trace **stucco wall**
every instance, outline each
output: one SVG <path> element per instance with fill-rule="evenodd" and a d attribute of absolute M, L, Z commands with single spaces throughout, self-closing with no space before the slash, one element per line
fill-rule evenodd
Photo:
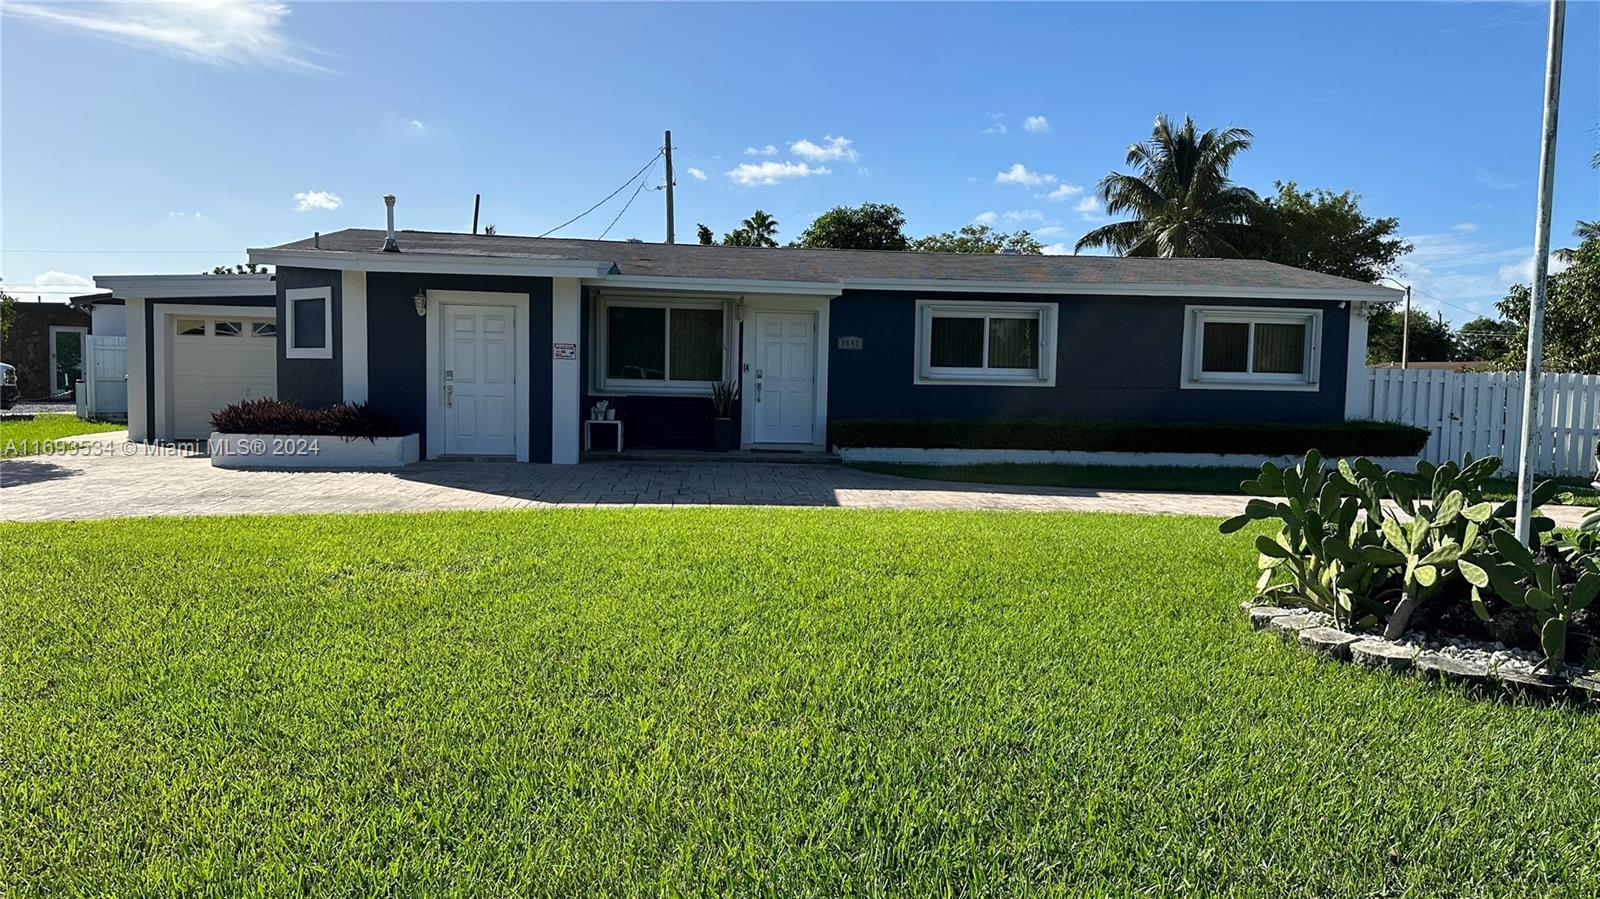
<path fill-rule="evenodd" d="M 336 404 L 343 400 L 342 343 L 342 278 L 339 270 L 292 268 L 279 267 L 276 274 L 277 296 L 276 301 L 279 326 L 277 364 L 278 398 L 306 407 L 318 407 Z M 286 291 L 293 289 L 331 287 L 331 302 L 327 313 L 332 319 L 332 356 L 326 359 L 288 358 L 286 354 L 288 335 L 288 318 L 286 310 Z"/>

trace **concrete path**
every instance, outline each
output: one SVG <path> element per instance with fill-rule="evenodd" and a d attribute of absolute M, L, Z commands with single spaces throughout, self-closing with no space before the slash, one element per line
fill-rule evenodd
<path fill-rule="evenodd" d="M 859 471 L 842 465 L 721 462 L 600 462 L 566 466 L 465 462 L 425 462 L 394 472 L 242 472 L 214 468 L 202 453 L 125 442 L 125 431 L 84 437 L 74 453 L 33 456 L 0 462 L 0 520 L 30 520 L 242 514 L 405 512 L 450 509 L 645 506 L 766 506 L 970 510 L 1085 511 L 1226 516 L 1242 510 L 1246 497 L 1135 491 L 966 484 L 902 478 Z M 1560 518 L 1575 522 L 1583 510 L 1562 509 Z"/>

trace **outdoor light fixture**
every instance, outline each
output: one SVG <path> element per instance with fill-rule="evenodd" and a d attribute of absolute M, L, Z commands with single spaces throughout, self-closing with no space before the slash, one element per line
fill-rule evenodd
<path fill-rule="evenodd" d="M 424 317 L 427 309 L 427 293 L 423 290 L 419 290 L 413 298 L 416 314 L 420 317 Z"/>
<path fill-rule="evenodd" d="M 741 296 L 738 300 L 735 308 L 736 316 L 736 320 L 740 322 L 744 322 L 746 306 L 744 297 Z"/>

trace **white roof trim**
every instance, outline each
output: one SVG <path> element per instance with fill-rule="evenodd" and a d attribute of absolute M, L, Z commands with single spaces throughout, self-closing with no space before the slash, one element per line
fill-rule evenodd
<path fill-rule="evenodd" d="M 558 277 L 593 277 L 602 275 L 611 268 L 611 262 L 517 257 L 491 257 L 435 253 L 407 253 L 403 250 L 397 253 L 293 249 L 247 249 L 249 261 L 260 264 L 364 272 L 403 272 L 429 274 L 481 274 L 513 276 Z"/>
<path fill-rule="evenodd" d="M 142 275 L 94 276 L 96 287 L 112 290 L 112 297 L 122 299 L 146 299 L 210 297 L 274 296 L 276 292 L 274 277 L 271 273 L 255 274 L 185 275 Z"/>
<path fill-rule="evenodd" d="M 584 286 L 612 288 L 699 291 L 730 295 L 747 294 L 778 294 L 837 297 L 844 289 L 838 282 L 811 282 L 744 279 L 694 278 L 687 277 L 610 275 L 583 279 Z"/>
<path fill-rule="evenodd" d="M 839 282 L 843 289 L 935 291 L 987 293 L 1017 293 L 1151 297 L 1238 298 L 1369 302 L 1389 302 L 1401 298 L 1401 291 L 1375 286 L 1343 288 L 1283 288 L 1146 283 L 1132 284 L 979 281 L 944 279 L 867 279 L 845 278 Z"/>

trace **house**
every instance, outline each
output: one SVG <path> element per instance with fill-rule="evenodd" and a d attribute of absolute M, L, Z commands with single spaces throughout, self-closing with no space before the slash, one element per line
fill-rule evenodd
<path fill-rule="evenodd" d="M 619 409 L 630 447 L 702 447 L 710 444 L 711 386 L 724 379 L 738 382 L 737 432 L 743 446 L 825 450 L 832 422 L 861 417 L 1059 417 L 1079 419 L 1328 421 L 1342 419 L 1364 369 L 1367 304 L 1395 300 L 1394 290 L 1260 261 L 950 254 L 729 247 L 386 230 L 350 229 L 249 252 L 249 261 L 275 267 L 274 275 L 122 276 L 95 279 L 127 305 L 130 432 L 136 441 L 201 437 L 213 408 L 242 398 L 272 395 L 308 406 L 365 401 L 422 435 L 423 456 L 502 456 L 530 462 L 577 463 L 583 420 L 599 398 Z"/>
<path fill-rule="evenodd" d="M 13 365 L 17 374 L 18 397 L 22 400 L 43 400 L 70 395 L 83 372 L 86 341 L 91 317 L 69 303 L 19 300 L 14 305 L 15 314 L 4 346 L 0 346 L 0 360 Z"/>
<path fill-rule="evenodd" d="M 126 335 L 125 312 L 124 302 L 108 291 L 71 297 L 70 304 L 89 313 L 91 317 L 90 335 L 100 337 L 121 337 Z"/>

